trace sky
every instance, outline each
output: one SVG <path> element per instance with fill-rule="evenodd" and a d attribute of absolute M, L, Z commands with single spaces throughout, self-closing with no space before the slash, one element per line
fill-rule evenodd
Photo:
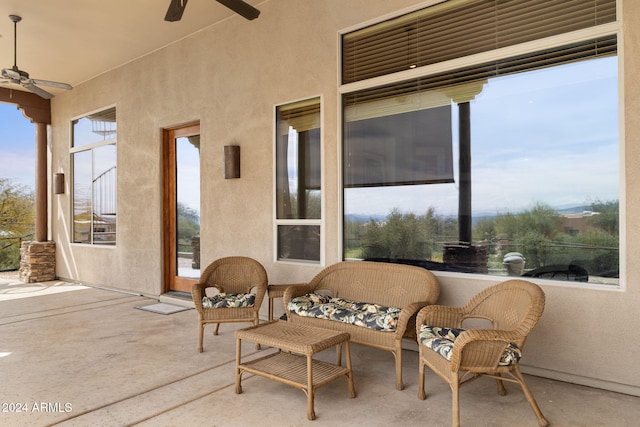
<path fill-rule="evenodd" d="M 35 131 L 35 125 L 28 119 L 23 116 L 22 111 L 18 110 L 15 105 L 0 102 L 0 178 L 10 178 L 13 183 L 27 186 L 34 190 L 35 182 L 35 146 L 36 142 Z"/>
<path fill-rule="evenodd" d="M 182 137 L 177 139 L 176 145 L 177 177 L 177 196 L 178 202 L 200 213 L 200 185 L 196 184 L 200 179 L 200 150 L 190 143 L 188 137 Z"/>

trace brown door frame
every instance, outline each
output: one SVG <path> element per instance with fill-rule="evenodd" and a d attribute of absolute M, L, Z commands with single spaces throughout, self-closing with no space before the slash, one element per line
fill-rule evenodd
<path fill-rule="evenodd" d="M 200 122 L 195 122 L 176 127 L 163 130 L 162 155 L 163 193 L 163 291 L 167 292 L 173 290 L 191 292 L 191 286 L 199 280 L 196 279 L 177 276 L 176 256 L 177 246 L 176 190 L 176 160 L 175 139 L 182 137 L 186 137 L 200 134 Z"/>

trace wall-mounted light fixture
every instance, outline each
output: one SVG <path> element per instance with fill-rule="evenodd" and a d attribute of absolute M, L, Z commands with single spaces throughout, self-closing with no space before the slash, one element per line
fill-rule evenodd
<path fill-rule="evenodd" d="M 224 179 L 240 178 L 240 146 L 236 145 L 225 145 L 224 148 Z"/>
<path fill-rule="evenodd" d="M 54 181 L 53 185 L 55 194 L 64 194 L 65 190 L 64 173 L 55 173 L 54 176 Z"/>

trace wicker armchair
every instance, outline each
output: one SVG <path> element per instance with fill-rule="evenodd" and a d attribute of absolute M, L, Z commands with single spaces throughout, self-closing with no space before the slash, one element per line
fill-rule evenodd
<path fill-rule="evenodd" d="M 201 275 L 199 283 L 194 284 L 192 288 L 192 296 L 198 315 L 198 351 L 203 352 L 203 335 L 205 325 L 212 323 L 217 324 L 213 335 L 217 335 L 220 323 L 239 322 L 250 322 L 257 326 L 259 322 L 259 310 L 267 289 L 268 281 L 265 269 L 259 262 L 251 258 L 235 256 L 218 259 L 208 266 Z M 217 288 L 220 298 L 216 305 L 220 308 L 209 308 L 203 307 L 203 297 L 207 296 L 206 288 Z M 253 303 L 249 305 L 235 302 L 230 302 L 232 297 L 239 295 L 244 295 L 252 293 Z M 227 303 L 225 296 L 229 298 Z"/>
<path fill-rule="evenodd" d="M 419 347 L 419 377 L 418 398 L 426 399 L 424 388 L 424 366 L 426 365 L 450 385 L 452 392 L 452 426 L 459 426 L 459 387 L 482 376 L 486 376 L 497 380 L 498 394 L 506 395 L 503 381 L 513 382 L 520 385 L 541 426 L 548 425 L 522 375 L 518 362 L 527 336 L 541 317 L 544 308 L 545 296 L 540 287 L 527 281 L 514 279 L 503 282 L 483 290 L 462 307 L 426 306 L 418 314 L 416 325 Z M 486 322 L 488 329 L 457 329 L 466 327 L 465 321 Z"/>

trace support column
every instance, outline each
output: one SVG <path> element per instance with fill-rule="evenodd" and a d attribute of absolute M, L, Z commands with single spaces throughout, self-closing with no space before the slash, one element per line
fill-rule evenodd
<path fill-rule="evenodd" d="M 31 122 L 36 124 L 36 184 L 35 195 L 36 209 L 34 242 L 23 242 L 21 247 L 20 280 L 27 283 L 51 280 L 55 280 L 55 243 L 48 241 L 48 192 L 47 141 L 47 127 L 51 122 L 51 114 L 50 101 L 30 92 L 14 90 L 0 87 L 0 102 L 15 104 Z"/>
<path fill-rule="evenodd" d="M 48 241 L 48 190 L 47 143 L 47 123 L 36 123 L 36 163 L 35 168 L 36 180 L 35 197 L 36 205 L 35 228 L 35 240 L 30 242 L 23 242 L 20 251 L 21 257 L 19 275 L 21 281 L 25 283 L 41 282 L 55 280 L 55 242 Z"/>
<path fill-rule="evenodd" d="M 459 104 L 459 210 L 458 214 L 459 232 L 459 243 L 471 244 L 472 240 L 472 219 L 471 176 L 471 146 L 470 113 L 470 102 L 464 102 Z"/>
<path fill-rule="evenodd" d="M 488 247 L 481 245 L 474 245 L 472 241 L 472 186 L 471 163 L 471 117 L 470 102 L 480 93 L 486 81 L 481 81 L 448 88 L 447 93 L 451 99 L 458 104 L 459 110 L 459 201 L 458 214 L 459 236 L 459 242 L 444 244 L 443 263 L 454 266 L 462 271 L 486 274 L 488 270 Z"/>
<path fill-rule="evenodd" d="M 35 187 L 36 205 L 35 230 L 35 242 L 46 242 L 48 237 L 48 206 L 47 195 L 48 191 L 47 184 L 47 125 L 43 123 L 36 123 L 36 163 L 35 167 L 36 177 Z"/>
<path fill-rule="evenodd" d="M 55 270 L 55 242 L 51 241 L 45 242 L 23 242 L 20 251 L 20 262 L 19 279 L 24 283 L 29 283 L 51 281 L 56 279 Z"/>

